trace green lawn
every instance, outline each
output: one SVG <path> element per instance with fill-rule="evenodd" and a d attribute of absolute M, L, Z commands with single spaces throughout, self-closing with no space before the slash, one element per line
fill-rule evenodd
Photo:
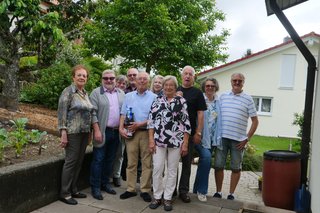
<path fill-rule="evenodd" d="M 292 151 L 295 151 L 300 152 L 300 142 L 298 142 L 298 139 L 285 138 L 273 137 L 269 137 L 256 135 L 252 137 L 250 141 L 250 144 L 254 145 L 256 149 L 256 151 L 255 155 L 263 156 L 263 154 L 265 151 L 272 150 L 289 150 L 290 143 L 291 141 L 292 147 Z"/>

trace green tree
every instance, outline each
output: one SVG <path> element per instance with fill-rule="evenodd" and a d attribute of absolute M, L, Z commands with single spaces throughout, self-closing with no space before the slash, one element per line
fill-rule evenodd
<path fill-rule="evenodd" d="M 217 21 L 224 21 L 224 14 L 215 8 L 215 0 L 123 0 L 105 1 L 101 0 L 97 2 L 95 13 L 94 12 L 92 21 L 86 26 L 85 40 L 90 48 L 96 53 L 101 55 L 107 60 L 119 56 L 125 58 L 122 66 L 127 67 L 132 66 L 141 67 L 145 67 L 147 72 L 151 70 L 162 73 L 167 72 L 171 73 L 175 72 L 180 68 L 188 64 L 193 66 L 197 69 L 209 65 L 213 66 L 218 62 L 225 61 L 227 55 L 223 53 L 225 40 L 228 35 L 228 30 L 222 30 L 219 35 L 213 33 Z"/>
<path fill-rule="evenodd" d="M 24 56 L 36 55 L 36 52 L 30 48 L 30 42 L 34 39 L 40 36 L 51 38 L 50 40 L 54 43 L 54 41 L 58 41 L 63 39 L 63 34 L 61 30 L 57 25 L 59 17 L 58 12 L 51 12 L 45 14 L 41 13 L 39 6 L 40 2 L 39 0 L 5 0 L 0 2 L 0 61 L 4 62 L 0 66 L 0 77 L 4 80 L 2 92 L 0 96 L 1 101 L 0 103 L 0 107 L 4 107 L 13 110 L 18 110 L 18 100 L 20 88 L 18 79 L 19 71 L 19 65 L 20 59 Z"/>

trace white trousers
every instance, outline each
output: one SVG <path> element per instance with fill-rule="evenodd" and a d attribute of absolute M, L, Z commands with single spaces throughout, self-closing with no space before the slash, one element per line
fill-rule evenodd
<path fill-rule="evenodd" d="M 153 154 L 153 193 L 155 199 L 161 199 L 163 194 L 165 200 L 171 200 L 176 185 L 177 173 L 179 163 L 180 155 L 180 148 L 165 148 L 156 146 L 156 153 Z M 163 178 L 164 168 L 167 161 L 167 169 L 165 174 Z"/>

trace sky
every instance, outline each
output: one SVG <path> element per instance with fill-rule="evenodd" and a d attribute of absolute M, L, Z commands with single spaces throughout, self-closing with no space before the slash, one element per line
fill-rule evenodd
<path fill-rule="evenodd" d="M 230 35 L 227 41 L 228 50 L 225 52 L 229 54 L 228 62 L 241 58 L 245 53 L 247 49 L 251 49 L 253 54 L 255 53 L 279 44 L 283 42 L 283 38 L 289 35 L 279 20 L 275 15 L 267 16 L 265 0 L 216 0 L 216 7 L 226 14 L 226 21 L 217 23 L 217 30 L 224 28 L 229 29 Z M 314 32 L 320 35 L 320 0 L 309 0 L 305 2 L 284 10 L 284 13 L 300 37 L 313 31 Z"/>

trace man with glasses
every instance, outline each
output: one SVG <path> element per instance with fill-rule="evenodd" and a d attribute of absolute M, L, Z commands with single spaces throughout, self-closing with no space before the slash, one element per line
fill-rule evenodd
<path fill-rule="evenodd" d="M 127 72 L 127 76 L 129 83 L 126 89 L 124 90 L 125 94 L 136 90 L 137 89 L 136 87 L 137 81 L 136 83 L 136 78 L 139 72 L 136 68 L 129 68 Z M 127 160 L 128 162 L 127 156 L 127 152 L 125 147 L 122 155 L 123 159 L 121 167 L 121 175 L 123 180 L 126 181 L 126 176 Z M 141 171 L 141 164 L 140 160 L 139 160 L 137 172 L 137 183 L 141 182 L 140 181 Z M 114 184 L 115 186 L 119 186 L 120 184 L 120 178 L 114 178 Z"/>
<path fill-rule="evenodd" d="M 131 92 L 136 90 L 136 77 L 138 74 L 138 70 L 135 68 L 129 68 L 127 72 L 127 76 L 129 83 L 128 87 L 125 89 L 125 93 Z"/>
<path fill-rule="evenodd" d="M 137 171 L 139 156 L 141 157 L 142 171 L 140 183 L 140 195 L 145 202 L 151 202 L 151 198 L 150 193 L 151 189 L 151 185 L 152 163 L 151 165 L 152 156 L 149 151 L 148 144 L 149 136 L 148 138 L 147 123 L 148 117 L 151 106 L 156 96 L 155 94 L 148 90 L 150 79 L 148 72 L 139 72 L 137 76 L 137 90 L 126 94 L 123 105 L 122 105 L 119 129 L 120 133 L 126 140 L 126 146 L 128 161 L 126 172 L 127 178 L 127 189 L 124 193 L 120 195 L 120 199 L 127 199 L 137 195 L 136 190 Z M 126 113 L 128 108 L 131 108 L 134 115 L 134 122 L 130 123 L 130 125 L 126 127 L 129 131 L 133 133 L 133 137 L 128 137 L 126 129 L 124 128 L 124 124 Z"/>
<path fill-rule="evenodd" d="M 93 116 L 93 127 L 94 131 L 93 150 L 93 157 L 91 165 L 90 181 L 92 196 L 96 199 L 103 200 L 100 188 L 110 194 L 116 194 L 116 192 L 111 186 L 109 182 L 109 178 L 112 174 L 113 170 L 113 165 L 119 142 L 119 129 L 120 111 L 125 95 L 121 89 L 115 87 L 116 83 L 115 78 L 115 74 L 113 70 L 105 70 L 102 74 L 102 85 L 92 91 L 90 98 L 91 102 L 95 109 Z"/>
<path fill-rule="evenodd" d="M 244 74 L 236 73 L 231 76 L 231 81 L 232 91 L 224 93 L 220 97 L 220 103 L 222 123 L 222 150 L 218 149 L 216 150 L 215 161 L 214 165 L 216 186 L 217 191 L 213 197 L 222 198 L 222 193 L 221 193 L 224 176 L 224 169 L 228 153 L 230 150 L 231 162 L 230 166 L 232 171 L 231 176 L 229 192 L 227 199 L 234 200 L 234 192 L 239 181 L 240 177 L 243 157 L 244 151 L 250 139 L 254 134 L 258 126 L 258 120 L 254 102 L 251 96 L 243 92 L 243 87 L 245 80 Z M 250 116 L 252 123 L 248 132 L 247 133 L 248 119 Z"/>

